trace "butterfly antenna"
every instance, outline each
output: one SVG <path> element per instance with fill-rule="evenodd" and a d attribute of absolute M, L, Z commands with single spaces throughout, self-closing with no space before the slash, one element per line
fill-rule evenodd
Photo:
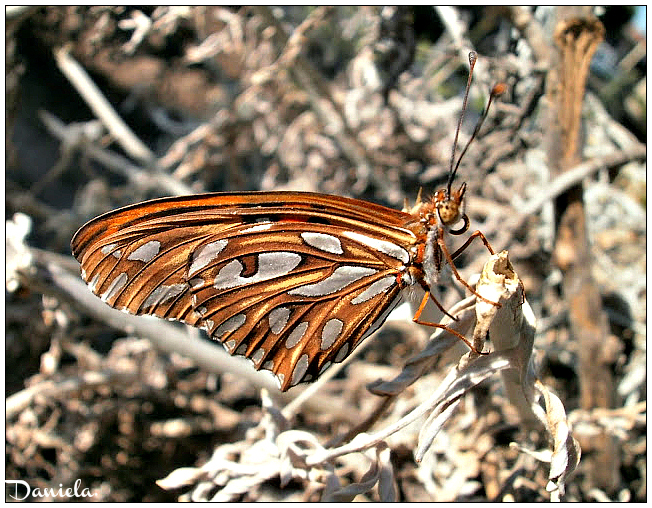
<path fill-rule="evenodd" d="M 453 178 L 457 170 L 463 157 L 472 141 L 474 140 L 480 129 L 488 113 L 490 105 L 494 99 L 504 93 L 506 85 L 502 83 L 497 83 L 492 89 L 489 100 L 469 140 L 462 151 L 455 167 L 451 174 Z M 452 177 L 448 184 L 448 191 L 450 195 L 450 187 L 452 183 Z"/>
<path fill-rule="evenodd" d="M 465 114 L 472 77 L 474 67 L 477 60 L 477 55 L 473 50 L 469 54 L 469 59 L 470 67 L 468 79 L 461 112 L 456 131 L 451 156 L 449 177 L 447 187 L 447 197 L 450 198 L 451 194 L 451 188 L 459 162 L 454 168 L 455 160 L 455 155 L 459 134 L 463 120 Z"/>

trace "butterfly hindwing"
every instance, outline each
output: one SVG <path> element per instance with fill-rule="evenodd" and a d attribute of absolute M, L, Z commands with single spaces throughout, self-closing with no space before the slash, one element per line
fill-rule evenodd
<path fill-rule="evenodd" d="M 363 245 L 338 233 L 321 225 L 279 222 L 254 232 L 238 233 L 251 228 L 239 227 L 229 231 L 230 236 L 206 242 L 207 247 L 219 243 L 220 251 L 211 248 L 216 258 L 210 261 L 202 256 L 202 268 L 191 271 L 192 302 L 195 310 L 201 317 L 199 324 L 215 338 L 223 342 L 229 351 L 252 359 L 256 367 L 271 370 L 276 374 L 284 390 L 308 376 L 316 377 L 327 363 L 342 360 L 352 351 L 368 330 L 387 309 L 395 304 L 399 294 L 397 278 L 400 261 Z"/>

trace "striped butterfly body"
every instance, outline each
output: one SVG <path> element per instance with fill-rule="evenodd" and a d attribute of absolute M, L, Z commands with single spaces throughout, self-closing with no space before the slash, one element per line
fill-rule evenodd
<path fill-rule="evenodd" d="M 445 326 L 418 320 L 429 297 L 445 312 L 428 290 L 438 282 L 443 263 L 448 262 L 456 278 L 481 299 L 457 272 L 452 260 L 478 236 L 493 251 L 480 231 L 473 233 L 462 247 L 450 255 L 444 240 L 447 232 L 457 235 L 468 231 L 469 221 L 462 209 L 466 183 L 457 190 L 450 189 L 457 167 L 451 169 L 447 187 L 406 213 L 359 200 L 315 193 L 281 192 L 223 193 L 159 199 L 130 206 L 100 216 L 83 226 L 72 239 L 72 253 L 81 262 L 82 276 L 92 291 L 110 306 L 134 314 L 151 314 L 205 329 L 211 337 L 222 342 L 229 352 L 250 358 L 256 369 L 273 371 L 283 392 L 297 383 L 314 379 L 332 363 L 344 360 L 360 342 L 378 328 L 399 302 L 402 289 L 418 285 L 427 291 L 413 321 L 437 327 Z M 461 220 L 462 228 L 452 229 Z M 451 330 L 468 344 L 463 336 Z"/>

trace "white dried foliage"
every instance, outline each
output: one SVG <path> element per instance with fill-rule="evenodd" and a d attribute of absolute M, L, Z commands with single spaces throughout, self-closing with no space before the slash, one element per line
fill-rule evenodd
<path fill-rule="evenodd" d="M 32 264 L 32 257 L 26 244 L 25 239 L 31 231 L 32 227 L 32 221 L 30 217 L 22 213 L 16 213 L 11 219 L 6 221 L 6 290 L 11 293 L 17 290 L 20 285 L 20 278 L 19 273 L 25 270 L 29 270 Z"/>
<path fill-rule="evenodd" d="M 278 477 L 283 488 L 293 481 L 303 482 L 306 492 L 321 492 L 321 501 L 350 501 L 360 494 L 365 494 L 377 486 L 380 499 L 384 501 L 397 501 L 397 490 L 390 455 L 390 449 L 383 443 L 368 449 L 363 455 L 363 459 L 348 464 L 368 464 L 366 470 L 360 471 L 361 479 L 343 486 L 336 470 L 330 461 L 309 465 L 308 459 L 324 449 L 318 442 L 315 436 L 305 431 L 293 430 L 282 430 L 288 426 L 279 409 L 275 407 L 269 397 L 263 392 L 265 414 L 259 425 L 247 432 L 246 440 L 236 443 L 219 446 L 209 461 L 200 468 L 180 468 L 156 483 L 163 489 L 174 489 L 194 485 L 189 492 L 181 496 L 181 500 L 226 502 L 239 500 L 247 494 L 253 499 L 266 481 Z M 291 500 L 285 495 L 282 500 Z"/>
<path fill-rule="evenodd" d="M 381 501 L 397 500 L 397 492 L 387 439 L 393 434 L 422 419 L 414 460 L 421 463 L 437 437 L 471 389 L 500 372 L 508 399 L 517 410 L 524 428 L 546 429 L 550 436 L 552 451 L 536 455 L 538 459 L 550 463 L 548 490 L 553 500 L 564 495 L 565 481 L 579 464 L 580 448 L 570 431 L 563 404 L 536 377 L 532 359 L 533 344 L 536 325 L 534 316 L 525 297 L 523 287 L 508 259 L 507 251 L 492 256 L 485 266 L 476 290 L 486 299 L 501 303 L 500 307 L 470 297 L 458 303 L 450 312 L 459 318 L 443 322 L 463 335 L 472 332 L 474 346 L 482 351 L 487 334 L 491 338 L 492 352 L 483 356 L 469 351 L 434 390 L 430 396 L 395 423 L 372 434 L 360 433 L 349 443 L 335 448 L 324 448 L 313 434 L 289 429 L 289 422 L 265 394 L 262 407 L 267 411 L 260 424 L 249 431 L 244 442 L 219 447 L 210 461 L 199 469 L 185 468 L 173 473 L 158 484 L 164 488 L 182 487 L 193 481 L 197 484 L 185 497 L 196 500 L 234 501 L 254 492 L 267 480 L 277 477 L 283 487 L 291 481 L 303 482 L 305 493 L 319 493 L 321 501 L 350 502 L 376 488 Z M 395 397 L 430 370 L 439 356 L 457 343 L 458 339 L 446 330 L 438 330 L 422 352 L 407 362 L 402 372 L 393 380 L 375 383 L 369 388 L 374 394 Z M 469 477 L 456 480 L 465 482 L 464 492 L 472 493 L 479 487 Z M 353 482 L 341 475 L 343 470 L 350 474 L 353 468 L 360 479 Z M 346 460 L 352 454 L 365 460 Z M 531 454 L 523 444 L 518 448 Z M 343 468 L 337 468 L 342 461 L 347 465 Z M 428 491 L 442 491 L 433 486 Z"/>
<path fill-rule="evenodd" d="M 579 444 L 571 434 L 564 407 L 558 397 L 547 389 L 538 379 L 534 386 L 545 401 L 545 415 L 541 414 L 541 418 L 547 425 L 547 430 L 552 435 L 553 447 L 550 463 L 550 469 L 549 476 L 550 482 L 546 488 L 550 492 L 552 500 L 558 500 L 564 495 L 566 478 L 574 472 L 580 461 L 581 451 Z M 534 407 L 539 409 L 539 405 Z"/>

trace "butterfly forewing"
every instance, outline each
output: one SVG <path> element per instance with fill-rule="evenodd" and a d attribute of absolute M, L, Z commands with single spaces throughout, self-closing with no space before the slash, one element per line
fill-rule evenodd
<path fill-rule="evenodd" d="M 341 361 L 366 337 L 382 323 L 400 298 L 399 277 L 410 260 L 410 250 L 417 238 L 404 226 L 410 219 L 409 214 L 352 199 L 308 193 L 278 192 L 264 193 L 217 194 L 155 200 L 105 214 L 84 226 L 72 240 L 73 253 L 81 262 L 83 276 L 93 291 L 112 306 L 135 314 L 151 314 L 201 327 L 233 353 L 250 357 L 256 368 L 274 371 L 283 390 L 318 376 L 330 363 Z"/>

